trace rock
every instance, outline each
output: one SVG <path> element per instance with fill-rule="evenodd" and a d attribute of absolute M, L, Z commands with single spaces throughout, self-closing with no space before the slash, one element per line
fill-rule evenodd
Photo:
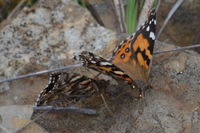
<path fill-rule="evenodd" d="M 38 3 L 35 8 L 30 9 L 24 9 L 19 16 L 15 19 L 8 25 L 2 28 L 0 34 L 0 41 L 2 45 L 0 47 L 1 55 L 0 62 L 4 62 L 0 66 L 0 79 L 3 79 L 7 77 L 15 77 L 13 76 L 24 74 L 49 68 L 72 64 L 72 60 L 75 54 L 77 54 L 84 50 L 99 51 L 106 53 L 105 49 L 110 50 L 110 44 L 115 44 L 116 38 L 113 32 L 102 27 L 97 24 L 91 16 L 89 12 L 85 9 L 81 7 L 76 3 L 71 1 L 56 1 L 51 3 L 45 0 Z M 0 90 L 9 90 L 8 86 L 4 86 L 2 85 Z"/>
<path fill-rule="evenodd" d="M 1 128 L 4 132 L 14 132 L 21 128 L 22 127 L 27 123 L 30 122 L 30 118 L 32 113 L 32 106 L 16 105 L 12 105 L 10 106 L 1 106 L 0 109 L 1 127 L 3 127 L 3 129 Z M 37 132 L 38 133 L 43 133 L 46 131 L 42 129 L 42 128 L 35 124 L 30 124 L 32 125 L 27 127 L 29 128 L 22 131 L 24 133 L 28 132 L 31 133 Z"/>
<path fill-rule="evenodd" d="M 168 23 L 165 29 L 161 35 L 159 39 L 163 41 L 168 40 L 174 44 L 178 46 L 184 46 L 188 45 L 197 44 L 200 42 L 200 38 L 198 35 L 200 29 L 198 25 L 200 25 L 199 21 L 200 15 L 199 16 L 200 1 L 198 0 L 187 0 L 189 1 L 184 1 L 181 5 L 176 11 Z M 176 2 L 176 0 L 165 0 L 161 2 L 158 13 L 157 17 L 159 21 L 158 23 L 158 27 L 161 27 L 165 19 L 169 12 Z M 199 52 L 200 50 L 199 48 L 194 49 Z"/>

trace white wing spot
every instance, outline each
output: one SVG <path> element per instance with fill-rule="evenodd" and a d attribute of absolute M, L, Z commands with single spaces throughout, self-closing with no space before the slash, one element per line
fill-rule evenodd
<path fill-rule="evenodd" d="M 134 85 L 132 85 L 132 88 L 135 89 L 137 87 Z"/>
<path fill-rule="evenodd" d="M 150 27 L 148 26 L 146 29 L 146 31 L 150 31 Z"/>
<path fill-rule="evenodd" d="M 120 47 L 123 43 L 123 42 L 122 40 L 119 45 Z"/>
<path fill-rule="evenodd" d="M 154 20 L 154 24 L 156 24 L 156 20 Z"/>
<path fill-rule="evenodd" d="M 72 78 L 70 82 L 73 82 L 83 77 L 81 76 L 77 76 L 73 78 Z"/>
<path fill-rule="evenodd" d="M 95 56 L 96 59 L 100 59 L 100 57 L 99 56 Z"/>
<path fill-rule="evenodd" d="M 152 40 L 155 40 L 155 34 L 152 32 L 150 32 L 150 38 L 152 38 Z"/>
<path fill-rule="evenodd" d="M 122 75 L 125 74 L 121 71 L 113 71 L 117 74 Z"/>
<path fill-rule="evenodd" d="M 96 61 L 91 60 L 91 63 L 96 64 Z"/>
<path fill-rule="evenodd" d="M 100 62 L 100 65 L 102 66 L 109 65 L 113 65 L 111 63 L 107 62 Z"/>

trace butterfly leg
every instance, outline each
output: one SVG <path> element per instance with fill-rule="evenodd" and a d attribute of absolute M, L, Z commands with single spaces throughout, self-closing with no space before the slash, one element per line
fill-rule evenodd
<path fill-rule="evenodd" d="M 148 84 L 146 84 L 146 85 L 139 89 L 139 97 L 143 99 L 145 96 L 146 91 L 147 91 L 152 88 L 152 86 Z"/>

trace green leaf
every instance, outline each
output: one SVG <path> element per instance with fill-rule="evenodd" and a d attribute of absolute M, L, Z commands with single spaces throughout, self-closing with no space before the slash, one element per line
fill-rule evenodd
<path fill-rule="evenodd" d="M 152 9 L 156 9 L 158 4 L 159 0 L 154 0 L 154 2 L 152 6 Z"/>
<path fill-rule="evenodd" d="M 128 0 L 127 6 L 126 9 L 126 16 L 125 21 L 126 19 L 127 30 L 130 35 L 132 33 L 136 30 L 137 22 L 138 6 L 138 1 L 136 0 Z"/>

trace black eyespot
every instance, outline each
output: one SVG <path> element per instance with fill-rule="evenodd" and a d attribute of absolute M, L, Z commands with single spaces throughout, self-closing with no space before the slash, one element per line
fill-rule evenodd
<path fill-rule="evenodd" d="M 125 54 L 121 54 L 120 56 L 123 60 L 125 58 Z"/>
<path fill-rule="evenodd" d="M 128 48 L 126 48 L 125 51 L 127 53 L 131 50 Z"/>

